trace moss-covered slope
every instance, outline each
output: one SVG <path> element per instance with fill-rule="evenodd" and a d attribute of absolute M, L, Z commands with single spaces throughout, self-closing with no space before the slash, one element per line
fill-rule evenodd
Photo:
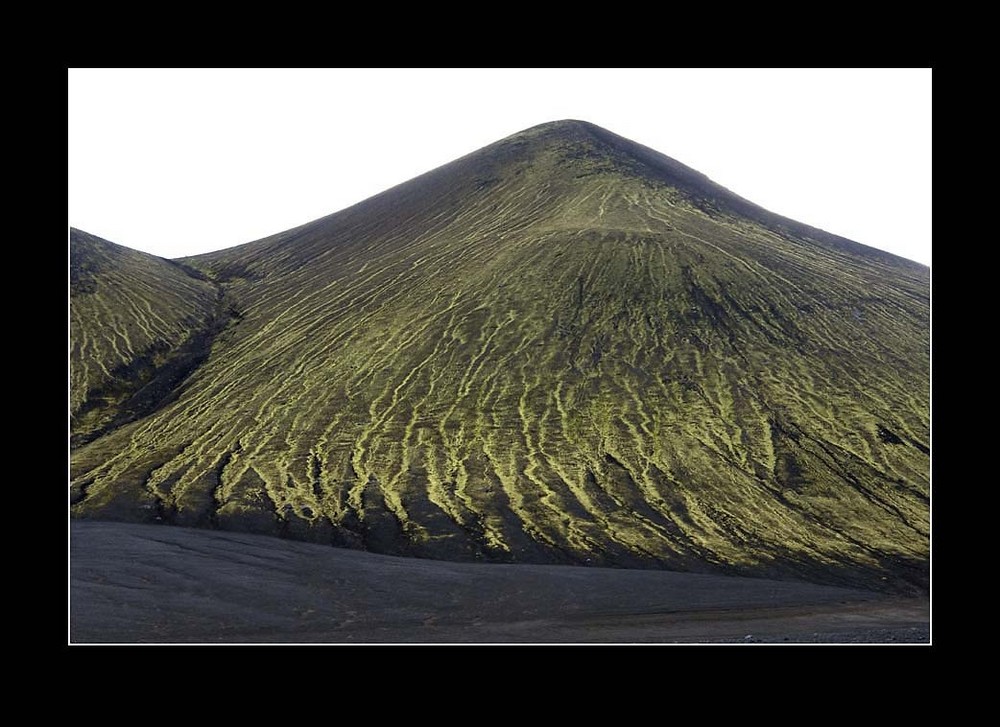
<path fill-rule="evenodd" d="M 153 410 L 201 360 L 206 336 L 215 325 L 221 298 L 219 288 L 198 272 L 180 264 L 123 247 L 73 228 L 70 233 L 70 381 L 71 431 L 74 445 L 86 442 L 123 423 Z"/>
<path fill-rule="evenodd" d="M 232 323 L 214 337 L 207 357 L 169 401 L 73 451 L 75 515 L 143 519 L 267 532 L 384 552 L 443 558 L 603 564 L 802 577 L 820 581 L 901 588 L 924 583 L 929 544 L 929 268 L 768 213 L 673 160 L 586 123 L 566 120 L 529 129 L 332 216 L 254 243 L 186 260 L 224 294 Z"/>

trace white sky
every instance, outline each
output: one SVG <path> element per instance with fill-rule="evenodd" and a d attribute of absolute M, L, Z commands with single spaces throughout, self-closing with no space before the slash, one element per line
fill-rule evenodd
<path fill-rule="evenodd" d="M 69 69 L 69 224 L 117 243 L 166 257 L 179 257 L 229 247 L 280 232 L 341 209 L 506 136 L 539 123 L 566 118 L 584 119 L 671 156 L 742 196 L 774 212 L 926 264 L 931 262 L 931 69 Z"/>

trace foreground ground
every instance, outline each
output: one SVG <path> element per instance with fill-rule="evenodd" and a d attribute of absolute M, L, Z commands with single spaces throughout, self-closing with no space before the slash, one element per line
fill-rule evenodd
<path fill-rule="evenodd" d="M 73 521 L 71 525 L 70 597 L 70 642 L 75 643 L 318 643 L 792 643 L 796 642 L 883 643 L 929 642 L 929 602 L 925 599 L 900 599 L 869 592 L 790 582 L 652 571 L 573 567 L 460 563 L 398 558 L 248 534 L 105 522 Z"/>

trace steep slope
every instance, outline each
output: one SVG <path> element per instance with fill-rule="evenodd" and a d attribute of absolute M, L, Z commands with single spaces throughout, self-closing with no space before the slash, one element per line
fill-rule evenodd
<path fill-rule="evenodd" d="M 180 264 L 123 247 L 73 228 L 70 233 L 70 279 L 71 435 L 76 445 L 152 410 L 203 357 L 205 335 L 214 328 L 220 301 L 219 289 L 201 274 Z"/>
<path fill-rule="evenodd" d="M 173 402 L 73 452 L 76 515 L 144 519 L 268 532 L 391 553 L 432 557 L 603 564 L 783 576 L 892 588 L 924 583 L 929 544 L 929 269 L 771 214 L 674 161 L 589 124 L 569 120 L 531 128 L 339 213 L 264 240 L 187 260 L 225 290 L 240 318 L 216 338 L 210 353 Z"/>

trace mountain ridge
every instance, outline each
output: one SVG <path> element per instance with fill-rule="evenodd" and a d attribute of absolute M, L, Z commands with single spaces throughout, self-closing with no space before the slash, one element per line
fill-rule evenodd
<path fill-rule="evenodd" d="M 535 149 L 553 144 L 593 139 L 617 153 L 634 159 L 669 182 L 701 195 L 704 201 L 721 203 L 731 211 L 750 216 L 776 230 L 787 229 L 829 244 L 848 247 L 851 251 L 925 268 L 924 264 L 849 239 L 772 212 L 752 202 L 714 181 L 704 174 L 656 150 L 625 138 L 589 122 L 576 119 L 563 119 L 539 124 L 511 135 L 396 185 L 348 207 L 281 232 L 228 248 L 178 258 L 179 261 L 208 261 L 229 251 L 252 249 L 269 242 L 288 239 L 345 214 L 363 210 L 378 200 L 407 191 L 411 187 L 425 183 L 439 175 L 449 173 L 457 167 L 497 153 L 509 153 L 508 147 L 534 143 Z"/>

